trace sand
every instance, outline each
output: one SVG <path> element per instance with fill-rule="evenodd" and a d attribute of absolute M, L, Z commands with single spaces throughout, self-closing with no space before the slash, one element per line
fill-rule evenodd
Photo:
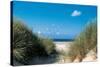
<path fill-rule="evenodd" d="M 56 45 L 56 50 L 59 51 L 65 51 L 67 53 L 69 50 L 69 48 L 72 43 L 73 42 L 54 42 Z"/>
<path fill-rule="evenodd" d="M 63 52 L 65 54 L 66 53 L 67 55 L 68 51 L 69 53 L 70 47 L 73 42 L 54 42 L 56 45 L 56 50 L 59 52 Z M 91 51 L 89 51 L 83 59 L 82 62 L 92 62 L 97 61 L 97 56 L 96 51 L 95 53 L 92 49 Z M 72 62 L 71 60 L 71 58 L 66 56 L 66 57 L 63 55 L 62 54 L 59 58 L 59 61 L 56 63 L 65 63 Z M 75 62 L 80 62 L 80 60 L 81 59 L 77 58 L 73 61 L 73 62 L 77 63 Z"/>
<path fill-rule="evenodd" d="M 97 60 L 97 56 L 96 51 L 95 53 L 92 49 L 91 52 L 90 50 L 88 54 L 87 52 L 85 59 L 84 57 L 83 62 L 88 62 L 93 61 L 97 61 L 96 58 Z"/>
<path fill-rule="evenodd" d="M 56 50 L 61 53 L 62 54 L 60 54 L 58 59 L 60 59 L 55 63 L 61 63 L 59 64 L 63 63 L 67 63 L 72 62 L 70 58 L 71 57 L 66 57 L 66 56 L 69 52 L 70 49 L 69 49 L 71 45 L 73 42 L 71 41 L 69 42 L 54 42 L 56 45 Z"/>

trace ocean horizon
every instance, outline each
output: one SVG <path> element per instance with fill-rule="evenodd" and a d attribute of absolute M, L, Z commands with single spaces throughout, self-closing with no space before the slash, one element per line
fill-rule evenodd
<path fill-rule="evenodd" d="M 58 42 L 61 41 L 59 42 L 70 41 L 74 41 L 74 39 L 51 39 L 54 41 Z"/>

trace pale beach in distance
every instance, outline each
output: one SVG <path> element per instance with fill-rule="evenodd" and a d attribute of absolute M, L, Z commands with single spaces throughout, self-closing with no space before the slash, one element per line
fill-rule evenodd
<path fill-rule="evenodd" d="M 74 41 L 58 41 L 60 42 L 57 41 L 55 42 L 54 42 L 56 46 L 56 50 L 59 51 L 67 51 L 65 52 L 69 51 L 69 48 L 73 42 Z"/>

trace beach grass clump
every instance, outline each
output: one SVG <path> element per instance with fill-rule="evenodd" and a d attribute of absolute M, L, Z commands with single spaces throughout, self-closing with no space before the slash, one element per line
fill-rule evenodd
<path fill-rule="evenodd" d="M 56 54 L 55 45 L 51 39 L 45 38 L 40 38 L 40 43 L 44 48 L 47 54 L 48 55 L 53 54 L 55 52 Z"/>
<path fill-rule="evenodd" d="M 28 26 L 26 26 L 22 23 L 19 21 L 15 22 L 13 22 L 13 48 L 12 46 L 13 50 L 13 57 L 17 60 L 25 64 L 27 63 L 29 59 L 33 57 L 35 55 L 36 55 L 34 47 L 36 46 L 34 45 L 38 45 L 38 41 L 37 43 L 38 39 L 38 37 L 34 34 L 33 34 L 31 30 L 26 27 Z"/>
<path fill-rule="evenodd" d="M 86 25 L 85 29 L 81 32 L 79 36 L 77 37 L 76 38 L 73 44 L 74 45 L 71 45 L 69 53 L 69 56 L 71 56 L 73 60 L 77 57 L 81 60 L 78 61 L 82 61 L 82 60 L 88 52 L 96 47 L 97 47 L 97 23 L 96 19 L 91 21 L 90 20 L 89 24 Z"/>
<path fill-rule="evenodd" d="M 28 64 L 29 61 L 33 58 L 39 56 L 39 57 L 46 56 L 47 56 L 52 53 L 55 49 L 54 42 L 53 44 L 52 40 L 50 40 L 46 38 L 47 39 L 43 38 L 42 38 L 32 32 L 33 31 L 29 29 L 26 25 L 19 21 L 13 21 L 13 34 L 12 49 L 12 54 L 14 59 L 21 63 L 25 65 Z"/>

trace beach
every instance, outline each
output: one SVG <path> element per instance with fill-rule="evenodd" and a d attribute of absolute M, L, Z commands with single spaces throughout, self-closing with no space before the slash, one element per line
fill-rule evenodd
<path fill-rule="evenodd" d="M 59 51 L 67 51 L 65 52 L 69 51 L 69 49 L 70 45 L 74 42 L 70 41 L 68 42 L 54 42 L 56 46 L 56 50 Z"/>

